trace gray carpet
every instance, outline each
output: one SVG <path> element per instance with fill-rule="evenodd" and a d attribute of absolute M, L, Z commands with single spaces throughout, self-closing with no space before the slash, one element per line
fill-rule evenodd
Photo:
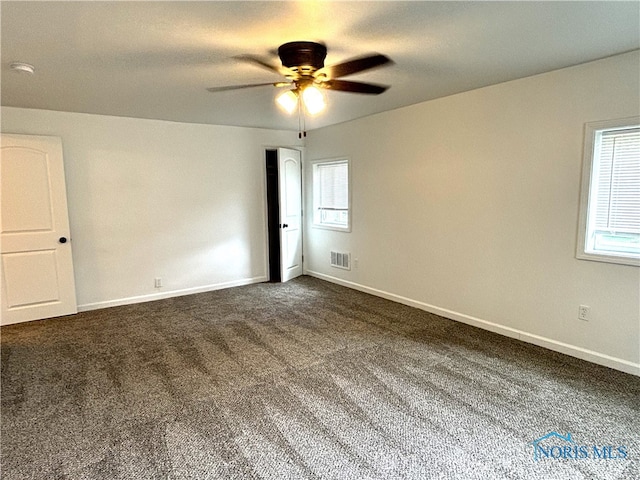
<path fill-rule="evenodd" d="M 303 277 L 285 284 L 261 284 L 98 311 L 2 328 L 1 465 L 3 479 L 541 479 L 640 479 L 640 379 L 316 279 Z M 571 443 L 553 436 L 540 442 L 548 455 L 535 460 L 533 441 L 551 432 L 571 436 Z M 593 445 L 601 455 L 616 458 L 594 458 Z"/>

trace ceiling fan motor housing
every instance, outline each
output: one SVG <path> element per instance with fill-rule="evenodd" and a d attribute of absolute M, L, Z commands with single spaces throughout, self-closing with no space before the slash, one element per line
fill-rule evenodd
<path fill-rule="evenodd" d="M 324 67 L 324 61 L 327 53 L 327 49 L 324 45 L 313 42 L 297 41 L 288 43 L 281 45 L 278 49 L 278 54 L 284 66 L 300 74 L 310 74 Z"/>

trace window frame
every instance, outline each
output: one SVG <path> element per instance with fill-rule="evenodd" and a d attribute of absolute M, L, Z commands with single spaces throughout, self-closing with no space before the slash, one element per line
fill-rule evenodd
<path fill-rule="evenodd" d="M 342 232 L 351 232 L 352 224 L 352 195 L 351 180 L 352 176 L 351 169 L 351 161 L 349 157 L 342 156 L 334 158 L 313 160 L 311 164 L 312 208 L 312 228 Z M 347 208 L 348 216 L 347 225 L 343 227 L 338 225 L 325 224 L 318 221 L 317 214 L 318 193 L 317 186 L 318 181 L 316 176 L 317 168 L 322 165 L 343 164 L 347 164 Z"/>
<path fill-rule="evenodd" d="M 596 261 L 633 266 L 640 266 L 640 258 L 632 254 L 599 253 L 587 250 L 587 235 L 589 227 L 590 216 L 591 204 L 592 198 L 591 194 L 594 170 L 594 157 L 596 145 L 596 138 L 599 132 L 609 130 L 638 128 L 640 124 L 640 116 L 627 117 L 627 118 L 586 123 L 584 133 L 584 144 L 580 198 L 578 234 L 576 253 L 576 258 L 582 260 Z"/>

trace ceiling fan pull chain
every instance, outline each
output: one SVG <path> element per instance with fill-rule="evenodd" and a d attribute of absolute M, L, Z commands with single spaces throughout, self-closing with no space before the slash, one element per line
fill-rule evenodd
<path fill-rule="evenodd" d="M 307 136 L 306 127 L 306 117 L 304 109 L 302 109 L 303 130 L 303 137 L 305 137 Z"/>
<path fill-rule="evenodd" d="M 300 102 L 298 98 L 298 105 L 297 103 L 298 111 L 298 135 L 299 139 L 302 138 L 301 133 L 301 117 Z"/>
<path fill-rule="evenodd" d="M 301 103 L 300 99 L 298 99 L 298 131 L 299 129 L 298 136 L 300 140 L 302 137 L 302 117 L 303 115 Z"/>

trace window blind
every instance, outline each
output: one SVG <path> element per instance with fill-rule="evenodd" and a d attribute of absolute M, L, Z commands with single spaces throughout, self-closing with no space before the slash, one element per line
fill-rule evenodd
<path fill-rule="evenodd" d="M 334 163 L 332 164 L 324 164 L 318 166 L 319 183 L 319 189 L 318 208 L 332 210 L 344 210 L 348 209 L 348 168 L 346 163 Z"/>
<path fill-rule="evenodd" d="M 618 233 L 640 233 L 640 128 L 605 131 L 601 133 L 597 158 L 594 163 L 597 167 L 595 178 L 597 185 L 595 207 L 595 229 Z"/>

